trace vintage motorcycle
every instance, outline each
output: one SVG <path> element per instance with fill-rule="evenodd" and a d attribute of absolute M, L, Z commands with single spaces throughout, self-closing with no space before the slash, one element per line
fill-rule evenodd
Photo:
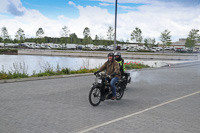
<path fill-rule="evenodd" d="M 109 75 L 104 74 L 106 73 L 97 73 L 96 75 L 95 82 L 93 84 L 89 93 L 89 101 L 92 106 L 97 106 L 101 103 L 99 102 L 106 100 L 111 99 L 112 95 L 112 91 L 110 86 L 110 82 L 112 77 Z M 124 75 L 124 79 L 122 76 L 121 80 L 120 78 L 116 84 L 116 100 L 120 100 L 123 97 L 124 93 L 124 89 L 126 88 L 127 82 L 128 82 L 126 77 Z M 130 79 L 129 80 L 130 82 Z"/>

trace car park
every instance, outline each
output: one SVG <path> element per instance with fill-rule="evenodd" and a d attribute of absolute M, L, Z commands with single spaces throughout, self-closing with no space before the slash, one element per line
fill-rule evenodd
<path fill-rule="evenodd" d="M 134 52 L 139 51 L 135 48 L 131 47 L 132 48 L 128 48 L 127 51 Z"/>

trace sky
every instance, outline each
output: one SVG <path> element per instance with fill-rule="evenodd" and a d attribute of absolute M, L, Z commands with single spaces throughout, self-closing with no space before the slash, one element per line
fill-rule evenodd
<path fill-rule="evenodd" d="M 35 37 L 38 29 L 42 27 L 45 33 L 45 36 L 54 37 L 61 37 L 61 29 L 65 26 L 67 26 L 71 33 L 76 33 L 79 38 L 83 38 L 83 31 L 86 26 L 90 29 L 91 36 L 94 40 L 95 35 L 97 35 L 103 39 L 107 39 L 106 35 L 109 27 L 110 26 L 114 28 L 115 18 L 115 0 L 0 0 L 0 28 L 6 27 L 10 36 L 14 38 L 15 34 L 19 28 L 23 29 L 26 37 Z M 131 32 L 137 27 L 141 29 L 143 38 L 155 38 L 157 42 L 160 41 L 160 34 L 166 29 L 170 31 L 172 41 L 178 41 L 179 38 L 186 38 L 188 35 L 191 29 L 200 29 L 200 0 L 118 0 L 117 29 L 117 40 L 122 40 L 126 41 L 128 39 L 131 43 Z"/>

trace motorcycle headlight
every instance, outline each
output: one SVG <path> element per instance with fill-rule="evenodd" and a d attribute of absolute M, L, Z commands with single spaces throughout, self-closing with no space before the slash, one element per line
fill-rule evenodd
<path fill-rule="evenodd" d="M 98 79 L 97 83 L 102 83 L 102 79 Z"/>

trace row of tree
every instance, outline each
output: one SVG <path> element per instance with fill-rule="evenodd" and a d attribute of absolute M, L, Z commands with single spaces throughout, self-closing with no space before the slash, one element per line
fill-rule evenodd
<path fill-rule="evenodd" d="M 90 29 L 87 27 L 84 28 L 83 33 L 83 38 L 78 38 L 78 36 L 74 33 L 69 34 L 71 33 L 67 26 L 65 26 L 61 29 L 60 33 L 61 37 L 57 38 L 48 37 L 44 36 L 44 32 L 43 28 L 40 27 L 36 32 L 36 34 L 35 38 L 27 38 L 26 39 L 25 34 L 23 29 L 19 28 L 15 35 L 15 39 L 13 41 L 9 35 L 6 27 L 2 27 L 1 29 L 1 33 L 0 42 L 7 43 L 21 43 L 26 42 L 45 43 L 57 43 L 64 44 L 68 43 L 83 44 L 105 45 L 109 45 L 113 44 L 114 35 L 114 31 L 111 25 L 108 29 L 107 34 L 106 33 L 107 38 L 105 39 L 101 36 L 95 35 L 95 37 L 93 40 L 90 33 Z M 155 38 L 144 38 L 143 40 L 142 31 L 140 28 L 137 27 L 132 31 L 131 36 L 131 40 L 137 42 L 135 43 L 142 44 L 142 43 L 147 47 L 151 47 L 155 46 L 156 41 Z M 200 37 L 199 33 L 198 35 L 199 30 L 197 29 L 192 29 L 189 33 L 185 45 L 187 47 L 194 47 L 194 46 L 196 42 Z M 161 33 L 160 38 L 159 38 L 162 43 L 162 47 L 169 46 L 171 43 L 171 38 L 170 31 L 166 29 L 162 32 Z M 118 44 L 129 43 L 129 42 L 128 38 L 125 43 L 123 40 L 117 41 Z"/>
<path fill-rule="evenodd" d="M 143 41 L 142 32 L 140 28 L 136 27 L 131 34 L 131 40 L 135 40 L 138 44 L 141 44 L 144 40 L 144 45 L 147 47 L 151 47 L 155 46 L 155 38 L 145 38 Z M 197 29 L 192 29 L 189 33 L 187 38 L 185 44 L 186 47 L 193 48 L 198 41 L 199 43 L 200 38 L 200 35 L 198 34 L 199 30 Z M 162 43 L 162 45 L 163 47 L 168 46 L 170 46 L 172 42 L 171 43 L 171 38 L 170 31 L 166 29 L 162 32 L 161 33 L 160 38 L 159 38 Z"/>
<path fill-rule="evenodd" d="M 90 29 L 87 27 L 86 26 L 83 32 L 83 38 L 78 38 L 78 37 L 75 33 L 71 33 L 70 35 L 70 29 L 69 31 L 68 27 L 64 26 L 61 30 L 60 35 L 62 36 L 57 38 L 53 37 L 48 37 L 43 34 L 45 34 L 43 29 L 40 27 L 36 32 L 36 36 L 34 37 L 25 37 L 25 34 L 23 29 L 19 28 L 17 32 L 15 34 L 15 38 L 13 39 L 9 36 L 8 31 L 6 27 L 2 27 L 1 30 L 0 42 L 7 43 L 21 43 L 26 42 L 45 43 L 57 43 L 63 44 L 71 43 L 82 44 L 86 44 L 105 45 L 109 45 L 113 44 L 113 36 L 114 38 L 113 28 L 111 27 L 109 27 L 107 34 L 107 38 L 105 39 L 101 36 L 95 35 L 95 37 L 93 40 L 90 34 Z M 118 44 L 123 43 L 125 42 L 123 41 L 117 41 Z"/>

